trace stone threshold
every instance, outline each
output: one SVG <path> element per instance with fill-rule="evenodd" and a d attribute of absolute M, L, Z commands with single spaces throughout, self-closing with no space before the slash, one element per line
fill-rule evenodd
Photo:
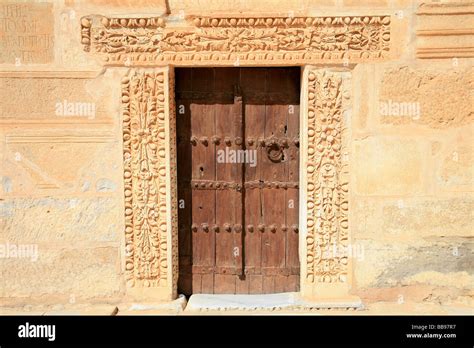
<path fill-rule="evenodd" d="M 184 311 L 187 304 L 186 296 L 180 294 L 177 299 L 171 301 L 151 303 L 135 303 L 123 304 L 118 306 L 119 311 L 118 312 L 119 315 L 146 315 L 148 314 L 153 315 L 157 313 L 170 314 L 178 314 Z"/>
<path fill-rule="evenodd" d="M 335 299 L 320 301 L 309 301 L 302 299 L 299 293 L 293 293 L 260 294 L 250 295 L 244 294 L 240 295 L 228 294 L 197 294 L 191 296 L 185 308 L 185 312 L 220 311 L 275 311 L 284 310 L 301 311 L 326 309 L 327 310 L 350 310 L 363 309 L 363 305 L 360 299 L 356 297 L 351 297 L 340 299 Z"/>

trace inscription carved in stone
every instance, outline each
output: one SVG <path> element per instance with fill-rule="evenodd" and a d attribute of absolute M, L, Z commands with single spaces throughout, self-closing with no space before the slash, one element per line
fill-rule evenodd
<path fill-rule="evenodd" d="M 0 63 L 14 64 L 18 65 L 25 64 L 42 64 L 51 62 L 53 58 L 54 30 L 54 22 L 51 3 L 6 3 L 0 5 Z"/>

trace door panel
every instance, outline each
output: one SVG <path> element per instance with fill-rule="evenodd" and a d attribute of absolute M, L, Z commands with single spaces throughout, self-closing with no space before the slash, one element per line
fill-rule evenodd
<path fill-rule="evenodd" d="M 202 68 L 196 69 L 176 69 L 177 138 L 178 142 L 179 256 L 180 263 L 179 292 L 188 295 L 194 293 L 272 293 L 299 290 L 298 227 L 299 111 L 299 68 Z M 255 151 L 256 156 L 248 157 L 248 151 Z"/>

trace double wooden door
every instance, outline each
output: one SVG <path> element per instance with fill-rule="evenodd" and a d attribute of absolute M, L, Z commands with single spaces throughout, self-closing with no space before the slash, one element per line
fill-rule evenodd
<path fill-rule="evenodd" d="M 184 68 L 176 70 L 176 106 L 178 162 L 179 278 L 179 292 L 187 295 L 195 293 L 238 293 L 251 294 L 299 291 L 298 229 L 299 149 L 299 98 L 300 70 L 295 68 Z"/>

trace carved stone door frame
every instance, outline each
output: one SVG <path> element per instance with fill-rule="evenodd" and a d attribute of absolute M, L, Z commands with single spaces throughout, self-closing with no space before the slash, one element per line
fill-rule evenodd
<path fill-rule="evenodd" d="M 301 264 L 300 283 L 301 294 L 306 298 L 351 306 L 359 302 L 350 296 L 352 280 L 351 260 L 346 253 L 350 243 L 349 152 L 350 136 L 351 90 L 349 66 L 361 62 L 386 60 L 390 52 L 390 16 L 284 17 L 192 17 L 185 28 L 167 27 L 165 17 L 131 18 L 110 18 L 99 16 L 89 16 L 81 18 L 81 33 L 84 49 L 99 56 L 105 66 L 131 66 L 131 71 L 122 81 L 122 104 L 124 171 L 125 227 L 125 269 L 127 294 L 140 301 L 173 300 L 177 297 L 178 253 L 176 155 L 176 122 L 174 100 L 174 66 L 302 66 L 300 113 L 300 260 Z"/>

